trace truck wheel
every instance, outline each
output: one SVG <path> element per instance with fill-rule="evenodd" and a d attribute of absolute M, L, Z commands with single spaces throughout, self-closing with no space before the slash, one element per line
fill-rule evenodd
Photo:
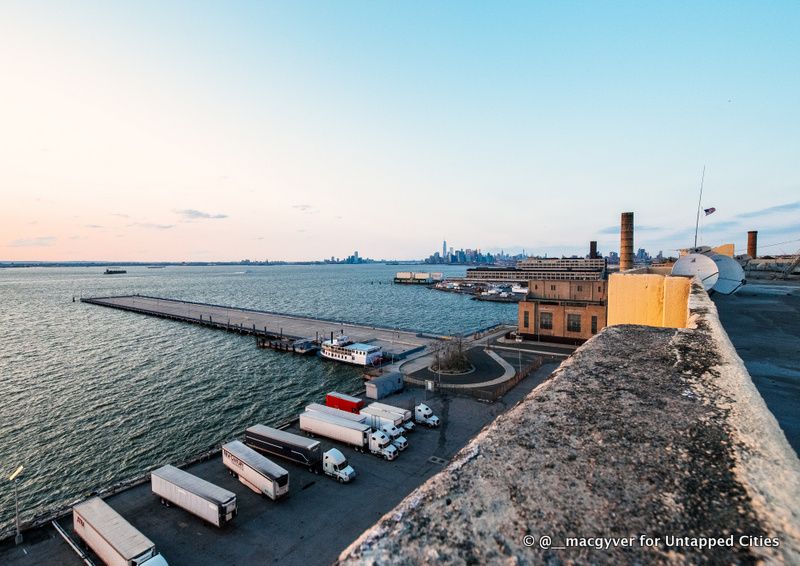
<path fill-rule="evenodd" d="M 344 483 L 344 481 L 342 477 L 339 477 L 337 478 L 339 483 Z"/>

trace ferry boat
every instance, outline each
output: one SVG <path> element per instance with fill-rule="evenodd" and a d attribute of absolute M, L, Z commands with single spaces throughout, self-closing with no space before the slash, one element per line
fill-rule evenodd
<path fill-rule="evenodd" d="M 320 355 L 326 358 L 356 365 L 369 366 L 380 360 L 382 356 L 382 351 L 381 347 L 373 345 L 361 343 L 354 343 L 346 336 L 343 335 L 338 337 L 323 341 L 321 346 Z"/>
<path fill-rule="evenodd" d="M 128 272 L 124 269 L 116 268 L 107 268 L 104 273 L 104 274 L 109 275 L 121 274 L 125 274 Z"/>

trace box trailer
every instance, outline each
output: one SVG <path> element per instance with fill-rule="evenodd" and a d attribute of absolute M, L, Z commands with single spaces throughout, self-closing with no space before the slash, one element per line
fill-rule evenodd
<path fill-rule="evenodd" d="M 377 428 L 383 424 L 390 424 L 398 427 L 402 427 L 403 421 L 403 416 L 399 414 L 381 409 L 370 405 L 361 410 L 360 414 L 368 419 L 366 423 L 380 423 L 372 428 Z"/>
<path fill-rule="evenodd" d="M 226 444 L 222 446 L 223 463 L 230 471 L 236 477 L 245 485 L 257 493 L 260 493 L 276 500 L 289 492 L 289 475 L 288 471 L 279 466 L 243 443 L 237 440 Z"/>
<path fill-rule="evenodd" d="M 260 452 L 270 454 L 290 460 L 308 467 L 310 471 L 315 471 L 322 460 L 322 453 L 319 441 L 315 440 L 263 425 L 257 424 L 245 430 L 245 443 Z"/>
<path fill-rule="evenodd" d="M 407 432 L 412 432 L 415 428 L 413 416 L 410 410 L 378 402 L 373 402 L 368 406 L 375 408 L 394 413 L 400 414 L 403 418 L 403 426 Z"/>
<path fill-rule="evenodd" d="M 249 427 L 245 432 L 245 443 L 250 447 L 258 451 L 293 461 L 307 467 L 311 471 L 317 473 L 322 472 L 342 482 L 348 482 L 355 478 L 356 472 L 347 462 L 342 453 L 336 449 L 330 449 L 323 454 L 318 441 L 267 426 L 259 424 Z"/>
<path fill-rule="evenodd" d="M 141 533 L 99 497 L 94 497 L 73 507 L 73 526 L 75 534 L 108 566 L 168 566 L 166 560 L 156 551 L 154 543 Z"/>
<path fill-rule="evenodd" d="M 368 445 L 369 434 L 371 433 L 371 426 L 322 413 L 312 412 L 305 412 L 300 415 L 300 429 L 311 434 L 333 439 L 360 449 Z"/>
<path fill-rule="evenodd" d="M 403 375 L 399 372 L 393 372 L 374 378 L 366 383 L 366 397 L 372 399 L 380 399 L 399 391 L 403 390 Z"/>
<path fill-rule="evenodd" d="M 326 395 L 326 405 L 332 407 L 352 413 L 358 414 L 364 406 L 364 401 L 360 398 L 336 392 L 331 392 Z"/>
<path fill-rule="evenodd" d="M 317 403 L 313 403 L 308 405 L 305 410 L 315 412 L 327 414 L 347 420 L 359 423 L 365 423 L 367 420 L 366 416 L 359 414 L 352 413 Z"/>
<path fill-rule="evenodd" d="M 372 453 L 383 457 L 388 460 L 392 460 L 396 458 L 398 451 L 386 434 L 379 430 L 373 432 L 370 426 L 350 420 L 343 419 L 327 414 L 308 411 L 300 415 L 300 429 L 310 434 L 324 436 L 353 446 L 356 450 L 363 451 L 368 450 Z"/>
<path fill-rule="evenodd" d="M 153 493 L 160 496 L 163 505 L 174 504 L 218 527 L 222 527 L 233 519 L 237 512 L 237 506 L 236 495 L 229 491 L 171 465 L 166 465 L 151 472 L 151 485 Z"/>

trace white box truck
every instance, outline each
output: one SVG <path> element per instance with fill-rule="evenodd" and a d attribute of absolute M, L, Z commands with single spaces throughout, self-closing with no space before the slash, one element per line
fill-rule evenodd
<path fill-rule="evenodd" d="M 236 477 L 245 485 L 257 493 L 263 494 L 275 501 L 289 492 L 289 472 L 238 440 L 226 444 L 222 446 L 223 463 L 230 471 Z"/>
<path fill-rule="evenodd" d="M 173 466 L 166 465 L 151 472 L 151 487 L 153 492 L 161 498 L 162 504 L 173 504 L 184 509 L 216 526 L 221 527 L 229 522 L 236 516 L 237 510 L 236 494 Z"/>
<path fill-rule="evenodd" d="M 348 444 L 361 451 L 367 449 L 372 453 L 383 457 L 388 460 L 393 460 L 397 455 L 397 450 L 391 443 L 387 435 L 380 431 L 373 432 L 370 426 L 364 424 L 343 419 L 327 414 L 308 411 L 300 414 L 300 429 L 312 435 L 317 435 L 333 439 Z"/>
<path fill-rule="evenodd" d="M 167 561 L 156 551 L 154 543 L 141 533 L 99 497 L 94 497 L 73 507 L 73 527 L 76 534 L 107 566 L 168 566 Z"/>
<path fill-rule="evenodd" d="M 378 402 L 373 402 L 368 406 L 399 414 L 403 417 L 403 427 L 407 433 L 415 430 L 415 426 L 412 413 L 410 410 Z"/>
<path fill-rule="evenodd" d="M 409 444 L 403 435 L 401 429 L 403 422 L 400 415 L 372 407 L 368 406 L 359 413 L 367 419 L 366 423 L 372 426 L 373 429 L 378 429 L 382 430 L 392 438 L 393 444 L 401 451 L 405 450 Z"/>

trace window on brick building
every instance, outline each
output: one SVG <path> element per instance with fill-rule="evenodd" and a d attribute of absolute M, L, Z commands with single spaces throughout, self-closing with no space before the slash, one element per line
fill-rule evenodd
<path fill-rule="evenodd" d="M 542 329 L 551 330 L 553 327 L 553 320 L 552 313 L 548 312 L 541 312 L 540 315 L 540 328 Z"/>
<path fill-rule="evenodd" d="M 567 331 L 572 332 L 581 332 L 581 315 L 577 314 L 567 314 Z"/>

